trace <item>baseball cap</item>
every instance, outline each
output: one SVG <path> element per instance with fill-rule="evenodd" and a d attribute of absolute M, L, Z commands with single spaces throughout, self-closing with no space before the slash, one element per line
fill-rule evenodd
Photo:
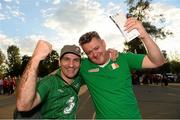
<path fill-rule="evenodd" d="M 79 47 L 75 45 L 63 45 L 65 46 L 61 49 L 60 58 L 61 59 L 64 54 L 71 53 L 75 54 L 81 57 L 81 51 Z"/>

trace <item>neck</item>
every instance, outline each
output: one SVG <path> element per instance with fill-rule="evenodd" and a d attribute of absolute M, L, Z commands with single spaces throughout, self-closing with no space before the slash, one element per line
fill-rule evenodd
<path fill-rule="evenodd" d="M 110 61 L 110 57 L 108 52 L 106 52 L 105 56 L 105 60 L 104 64 L 98 66 L 102 67 L 106 66 L 109 62 Z"/>
<path fill-rule="evenodd" d="M 62 78 L 69 84 L 71 84 L 73 81 L 73 79 L 66 79 Z"/>
<path fill-rule="evenodd" d="M 104 63 L 104 64 L 98 66 L 100 67 L 104 67 L 109 63 L 110 59 L 107 59 L 109 60 Z"/>
<path fill-rule="evenodd" d="M 62 72 L 61 70 L 61 76 L 63 80 L 64 78 L 64 82 L 65 81 L 69 84 L 71 84 L 73 81 L 73 79 L 71 79 L 65 76 Z"/>

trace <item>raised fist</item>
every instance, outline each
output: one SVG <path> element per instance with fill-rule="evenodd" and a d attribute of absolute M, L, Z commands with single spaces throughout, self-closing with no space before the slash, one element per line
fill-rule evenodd
<path fill-rule="evenodd" d="M 45 59 L 48 55 L 49 54 L 51 53 L 52 49 L 52 45 L 48 42 L 43 40 L 39 40 L 33 53 L 33 56 L 31 57 L 34 57 L 39 60 L 41 60 Z"/>

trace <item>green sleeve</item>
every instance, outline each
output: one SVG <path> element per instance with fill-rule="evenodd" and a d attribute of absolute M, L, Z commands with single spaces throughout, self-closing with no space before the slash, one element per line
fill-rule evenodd
<path fill-rule="evenodd" d="M 37 90 L 40 96 L 41 100 L 41 102 L 45 100 L 47 96 L 50 89 L 50 85 L 51 85 L 50 81 L 50 77 L 48 76 L 46 77 L 45 77 L 38 81 L 37 86 Z"/>
<path fill-rule="evenodd" d="M 145 55 L 143 54 L 136 54 L 129 52 L 128 51 L 126 58 L 128 62 L 128 64 L 131 69 L 137 69 L 137 70 L 142 68 L 142 66 L 143 60 Z"/>

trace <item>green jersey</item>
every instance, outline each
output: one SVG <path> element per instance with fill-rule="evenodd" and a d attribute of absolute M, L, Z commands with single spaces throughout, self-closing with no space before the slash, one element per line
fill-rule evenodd
<path fill-rule="evenodd" d="M 82 60 L 81 66 L 80 73 L 88 87 L 88 89 L 90 92 L 96 111 L 96 118 L 120 119 L 121 118 L 127 119 L 128 118 L 141 118 L 141 116 L 140 112 L 134 92 L 132 88 L 131 69 L 139 69 L 142 67 L 142 63 L 144 56 L 145 55 L 140 55 L 129 53 L 119 53 L 119 56 L 115 62 L 109 61 L 109 62 L 106 66 L 102 67 L 98 65 L 93 63 L 88 59 L 86 59 Z"/>
<path fill-rule="evenodd" d="M 41 109 L 41 113 L 43 118 L 49 118 L 60 119 L 58 118 L 65 119 L 75 119 L 76 115 L 78 100 L 78 94 L 77 94 L 80 88 L 81 84 L 81 78 L 78 76 L 76 77 L 71 85 L 66 84 L 66 83 L 61 77 L 60 70 L 58 70 L 56 74 L 44 77 L 43 79 L 39 81 L 37 85 L 37 89 L 41 99 L 42 108 Z"/>

